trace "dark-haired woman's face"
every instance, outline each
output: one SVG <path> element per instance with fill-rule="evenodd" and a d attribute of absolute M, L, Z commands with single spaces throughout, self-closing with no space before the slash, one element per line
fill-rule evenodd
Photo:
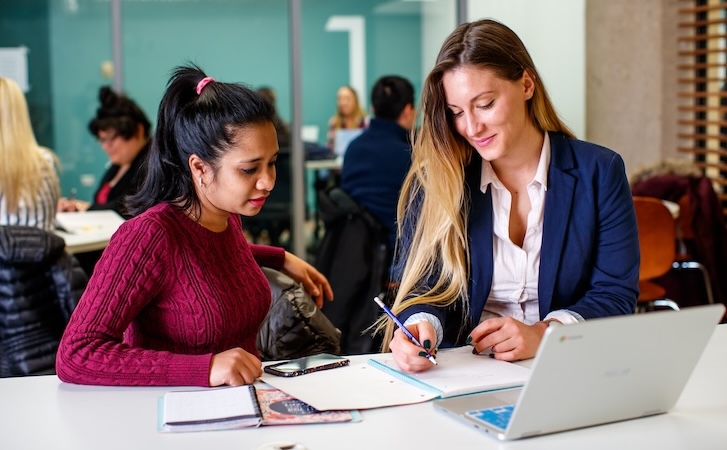
<path fill-rule="evenodd" d="M 128 166 L 132 163 L 143 147 L 146 141 L 143 135 L 143 128 L 140 132 L 128 139 L 119 135 L 115 129 L 99 130 L 97 138 L 102 148 L 107 155 L 112 164 L 120 166 Z"/>
<path fill-rule="evenodd" d="M 233 213 L 248 216 L 253 216 L 259 213 L 275 184 L 278 147 L 276 131 L 272 123 L 252 125 L 239 129 L 236 134 L 235 145 L 220 158 L 215 177 L 208 175 L 203 178 L 203 187 L 197 189 L 203 208 L 210 208 L 213 214 Z"/>

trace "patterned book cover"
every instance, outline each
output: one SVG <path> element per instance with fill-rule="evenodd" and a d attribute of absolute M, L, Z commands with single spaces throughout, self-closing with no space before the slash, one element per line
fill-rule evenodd
<path fill-rule="evenodd" d="M 272 388 L 268 389 L 258 387 L 257 392 L 258 399 L 263 417 L 262 425 L 275 425 L 342 422 L 355 421 L 359 421 L 361 417 L 358 411 L 320 411 L 280 390 Z"/>

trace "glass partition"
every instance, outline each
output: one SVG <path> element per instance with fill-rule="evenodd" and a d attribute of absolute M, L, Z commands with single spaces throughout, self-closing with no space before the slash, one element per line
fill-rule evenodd
<path fill-rule="evenodd" d="M 97 94 L 100 86 L 111 83 L 112 69 L 108 63 L 111 58 L 109 3 L 92 0 L 3 0 L 0 22 L 0 47 L 23 47 L 27 49 L 27 59 L 18 63 L 26 65 L 29 86 L 26 94 L 35 133 L 39 143 L 57 152 L 61 161 L 61 174 L 62 192 L 68 196 L 71 189 L 76 189 L 80 198 L 90 198 L 107 158 L 86 128 L 88 121 L 95 111 Z"/>
<path fill-rule="evenodd" d="M 322 231 L 316 213 L 316 190 L 335 182 L 335 171 L 340 169 L 341 151 L 330 145 L 328 138 L 328 122 L 336 110 L 336 98 L 339 87 L 346 85 L 353 87 L 364 110 L 371 117 L 370 89 L 379 77 L 386 75 L 398 75 L 409 79 L 414 86 L 417 102 L 424 78 L 433 64 L 438 50 L 445 37 L 456 25 L 456 2 L 452 0 L 422 1 L 400 0 L 376 0 L 356 2 L 343 2 L 335 0 L 302 0 L 302 128 L 300 132 L 304 139 L 329 148 L 338 158 L 338 164 L 314 161 L 307 163 L 306 206 L 313 223 L 307 231 L 313 249 Z"/>
<path fill-rule="evenodd" d="M 444 38 L 456 25 L 457 0 L 371 0 L 354 2 L 335 0 L 299 0 L 301 36 L 291 37 L 290 6 L 294 0 L 121 0 L 121 67 L 114 67 L 111 5 L 119 0 L 3 0 L 3 13 L 0 19 L 0 47 L 28 47 L 29 101 L 34 128 L 40 142 L 56 151 L 62 163 L 61 181 L 63 194 L 67 195 L 74 189 L 80 199 L 90 200 L 108 163 L 108 158 L 87 127 L 98 106 L 98 91 L 101 86 L 114 84 L 115 70 L 123 82 L 122 90 L 142 107 L 154 125 L 158 105 L 173 67 L 189 61 L 198 64 L 211 75 L 221 80 L 243 82 L 255 88 L 267 86 L 275 92 L 278 112 L 284 122 L 290 123 L 292 114 L 291 70 L 301 75 L 302 127 L 292 131 L 293 135 L 311 143 L 325 145 L 328 119 L 334 113 L 337 87 L 346 84 L 356 87 L 363 105 L 369 113 L 369 90 L 379 76 L 398 73 L 412 81 L 417 94 Z M 298 39 L 301 47 L 301 68 L 291 68 L 291 39 Z M 310 182 L 306 194 L 306 217 L 311 220 L 315 209 L 315 195 Z M 278 190 L 285 190 L 285 173 L 279 173 Z M 283 233 L 281 244 L 290 245 L 290 233 Z M 288 227 L 304 227 L 302 223 L 287 223 Z"/>
<path fill-rule="evenodd" d="M 124 77 L 124 90 L 133 98 L 137 99 L 150 116 L 155 115 L 167 81 L 174 67 L 190 62 L 197 64 L 209 75 L 220 81 L 241 82 L 255 89 L 266 87 L 274 94 L 279 113 L 284 122 L 289 122 L 290 68 L 288 0 L 195 0 L 179 1 L 151 0 L 147 1 L 124 1 L 122 11 Z M 291 228 L 290 163 L 290 146 L 282 142 L 276 187 L 259 215 L 242 220 L 250 239 L 257 242 L 284 246 L 291 250 L 290 232 Z"/>

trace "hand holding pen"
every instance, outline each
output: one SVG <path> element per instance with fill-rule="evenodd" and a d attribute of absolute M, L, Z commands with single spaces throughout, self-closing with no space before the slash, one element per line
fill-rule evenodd
<path fill-rule="evenodd" d="M 400 321 L 396 316 L 382 301 L 383 293 L 378 296 L 374 297 L 374 300 L 378 305 L 392 320 L 401 331 L 407 336 L 410 341 L 423 350 L 423 354 L 431 363 L 435 365 L 437 364 L 436 360 L 429 350 L 422 345 L 419 341 Z"/>

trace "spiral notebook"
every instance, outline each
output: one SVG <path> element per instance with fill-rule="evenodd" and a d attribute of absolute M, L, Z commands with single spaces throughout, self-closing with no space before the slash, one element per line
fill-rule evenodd
<path fill-rule="evenodd" d="M 262 423 L 262 415 L 254 385 L 188 391 L 175 391 L 166 393 L 160 400 L 160 430 L 168 432 L 201 431 L 256 427 Z"/>
<path fill-rule="evenodd" d="M 473 355 L 470 345 L 449 350 L 441 351 L 437 354 L 437 365 L 424 372 L 416 373 L 405 373 L 399 369 L 392 357 L 381 359 L 370 359 L 369 364 L 395 377 L 420 388 L 435 393 L 439 398 L 444 398 L 473 393 L 521 386 L 527 381 L 530 372 L 528 368 L 508 362 L 493 359 L 486 355 Z"/>

